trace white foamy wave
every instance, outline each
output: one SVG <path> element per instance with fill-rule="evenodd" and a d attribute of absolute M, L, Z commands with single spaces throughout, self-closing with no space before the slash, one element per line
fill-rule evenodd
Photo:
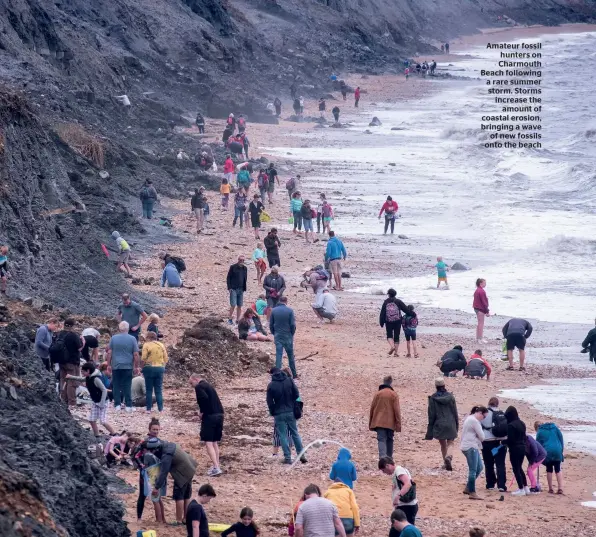
<path fill-rule="evenodd" d="M 563 235 L 558 235 L 548 239 L 544 245 L 544 247 L 547 251 L 565 254 L 572 254 L 578 256 L 587 256 L 592 257 L 596 252 L 596 240 L 574 237 L 570 237 Z"/>
<path fill-rule="evenodd" d="M 483 131 L 477 128 L 466 128 L 450 127 L 443 130 L 440 135 L 440 138 L 444 139 L 448 139 L 462 141 L 475 141 L 484 140 L 488 139 L 489 132 Z"/>

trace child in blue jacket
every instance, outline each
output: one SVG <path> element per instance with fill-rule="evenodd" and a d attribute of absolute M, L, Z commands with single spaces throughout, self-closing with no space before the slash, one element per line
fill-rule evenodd
<path fill-rule="evenodd" d="M 351 452 L 346 448 L 340 448 L 336 462 L 332 466 L 329 477 L 333 481 L 338 479 L 353 490 L 353 482 L 357 480 L 357 473 L 355 464 L 351 460 Z"/>

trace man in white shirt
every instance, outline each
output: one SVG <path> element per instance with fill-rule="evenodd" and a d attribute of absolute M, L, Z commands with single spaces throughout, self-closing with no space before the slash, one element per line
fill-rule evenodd
<path fill-rule="evenodd" d="M 313 310 L 319 319 L 319 322 L 323 322 L 327 319 L 332 323 L 338 313 L 336 297 L 327 289 L 324 289 L 322 293 L 316 295 L 316 301 L 312 305 Z"/>
<path fill-rule="evenodd" d="M 295 523 L 295 537 L 333 537 L 337 534 L 341 537 L 346 537 L 346 533 L 337 508 L 331 501 L 321 497 L 320 488 L 312 483 L 305 488 L 304 493 L 305 500 L 300 506 L 297 513 Z"/>
<path fill-rule="evenodd" d="M 95 363 L 95 364 L 99 364 L 99 346 L 100 332 L 92 327 L 84 329 L 81 335 L 85 342 L 85 346 L 83 348 L 81 352 L 83 358 L 86 362 L 91 361 Z"/>

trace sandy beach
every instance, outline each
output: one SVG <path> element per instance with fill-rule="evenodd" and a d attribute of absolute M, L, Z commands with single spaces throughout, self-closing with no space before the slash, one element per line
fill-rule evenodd
<path fill-rule="evenodd" d="M 434 392 L 434 379 L 440 374 L 434 362 L 448 349 L 460 343 L 468 357 L 475 349 L 475 318 L 470 303 L 470 312 L 428 309 L 420 310 L 420 359 L 405 358 L 405 348 L 400 349 L 400 357 L 388 357 L 384 332 L 377 321 L 384 296 L 352 293 L 360 279 L 393 274 L 412 276 L 427 273 L 432 257 L 399 251 L 404 238 L 362 235 L 345 242 L 350 255 L 345 268 L 353 276 L 345 281 L 346 292 L 337 293 L 341 317 L 332 325 L 318 325 L 310 306 L 314 296 L 299 286 L 302 271 L 322 260 L 326 242 L 306 244 L 303 237 L 284 229 L 288 216 L 285 180 L 298 172 L 304 177 L 304 191 L 311 197 L 321 189 L 308 181 L 309 170 L 300 168 L 289 156 L 275 159 L 282 186 L 276 188 L 275 204 L 267 209 L 273 217 L 272 225 L 282 226 L 280 253 L 290 306 L 296 310 L 298 329 L 295 343 L 300 390 L 306 412 L 298 425 L 304 444 L 320 439 L 336 440 L 351 450 L 360 474 L 355 489 L 362 516 L 361 535 L 387 535 L 391 510 L 391 481 L 377 470 L 377 445 L 375 433 L 368 430 L 368 413 L 371 400 L 385 375 L 391 374 L 402 405 L 402 432 L 395 435 L 395 461 L 409 469 L 417 485 L 420 509 L 416 523 L 425 537 L 465 537 L 470 526 L 484 527 L 489 536 L 537 537 L 542 535 L 588 537 L 596 534 L 594 511 L 580 505 L 593 498 L 596 458 L 582 453 L 567 453 L 564 465 L 565 496 L 544 494 L 518 498 L 484 490 L 484 474 L 476 484 L 485 501 L 471 502 L 462 494 L 467 474 L 466 460 L 456 444 L 453 472 L 444 471 L 437 441 L 424 441 L 427 419 L 427 396 Z M 210 522 L 234 523 L 242 506 L 251 506 L 264 536 L 285 535 L 289 511 L 309 482 L 327 489 L 329 469 L 338 452 L 333 445 L 309 451 L 309 463 L 290 470 L 271 457 L 272 418 L 268 416 L 265 395 L 269 375 L 213 379 L 226 411 L 222 457 L 223 476 L 211 479 L 205 475 L 210 463 L 199 440 L 194 391 L 188 386 L 174 385 L 168 375 L 161 438 L 179 443 L 199 461 L 193 488 L 211 481 L 219 497 L 207 507 Z M 186 260 L 185 283 L 193 289 L 138 288 L 168 299 L 170 304 L 160 326 L 171 346 L 199 316 L 214 314 L 227 319 L 228 298 L 225 281 L 227 270 L 240 253 L 249 259 L 256 244 L 251 229 L 231 228 L 232 212 L 220 212 L 218 192 L 208 192 L 211 215 L 205 234 L 197 235 L 188 200 L 161 200 L 174 213 L 173 226 L 188 239 L 186 243 L 156 246 L 154 257 L 138 260 L 137 274 L 160 278 L 158 252 L 166 249 Z M 492 316 L 487 323 L 488 344 L 483 348 L 494 369 L 490 381 L 446 378 L 448 390 L 454 393 L 462 421 L 474 404 L 484 404 L 501 390 L 539 384 L 546 378 L 596 376 L 596 371 L 532 364 L 530 348 L 527 372 L 507 371 L 501 356 L 500 328 L 506 319 Z M 350 75 L 345 81 L 364 90 L 360 107 L 354 110 L 352 96 L 342 105 L 342 122 L 370 120 L 373 103 L 406 103 L 441 88 L 449 80 L 431 81 L 415 77 Z M 263 147 L 314 147 L 326 137 L 326 129 L 315 129 L 315 123 L 298 123 L 282 120 L 279 125 L 248 124 L 253 153 L 272 158 Z M 572 25 L 555 28 L 514 28 L 453 40 L 452 51 L 486 42 L 486 34 L 503 41 L 553 32 L 579 32 L 595 30 L 596 26 Z M 156 527 L 149 501 L 141 524 L 136 523 L 136 493 L 122 496 L 127 507 L 130 530 L 156 529 L 159 537 L 183 536 L 183 528 Z M 111 420 L 119 427 L 144 433 L 150 417 L 140 410 L 131 417 L 112 413 Z M 527 404 L 502 399 L 501 408 L 514 403 L 532 435 L 534 420 L 549 420 Z M 245 301 L 251 303 L 262 291 L 255 280 L 255 270 L 249 262 L 249 283 Z M 558 337 L 547 339 L 537 330 L 531 345 L 556 345 Z M 207 131 L 219 140 L 223 122 L 207 120 Z M 139 474 L 124 469 L 118 474 L 135 487 Z M 250 343 L 255 347 L 274 355 L 273 343 Z M 318 115 L 315 101 L 306 102 L 305 115 Z M 165 500 L 167 516 L 173 520 L 173 500 Z M 440 68 L 457 57 L 436 57 Z M 285 101 L 282 117 L 287 117 L 290 103 Z M 555 420 L 561 427 L 579 422 Z M 340 205 L 343 193 L 331 195 Z M 408 303 L 407 291 L 397 295 Z M 543 488 L 547 481 L 541 471 Z"/>

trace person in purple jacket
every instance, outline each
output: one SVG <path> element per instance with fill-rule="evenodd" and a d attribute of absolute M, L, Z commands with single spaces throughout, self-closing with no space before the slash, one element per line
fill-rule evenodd
<path fill-rule="evenodd" d="M 531 436 L 527 434 L 526 439 L 526 456 L 528 460 L 527 475 L 530 482 L 530 492 L 535 494 L 541 491 L 540 485 L 537 481 L 535 473 L 538 469 L 540 465 L 545 459 L 547 454 L 543 446 L 539 443 Z"/>

